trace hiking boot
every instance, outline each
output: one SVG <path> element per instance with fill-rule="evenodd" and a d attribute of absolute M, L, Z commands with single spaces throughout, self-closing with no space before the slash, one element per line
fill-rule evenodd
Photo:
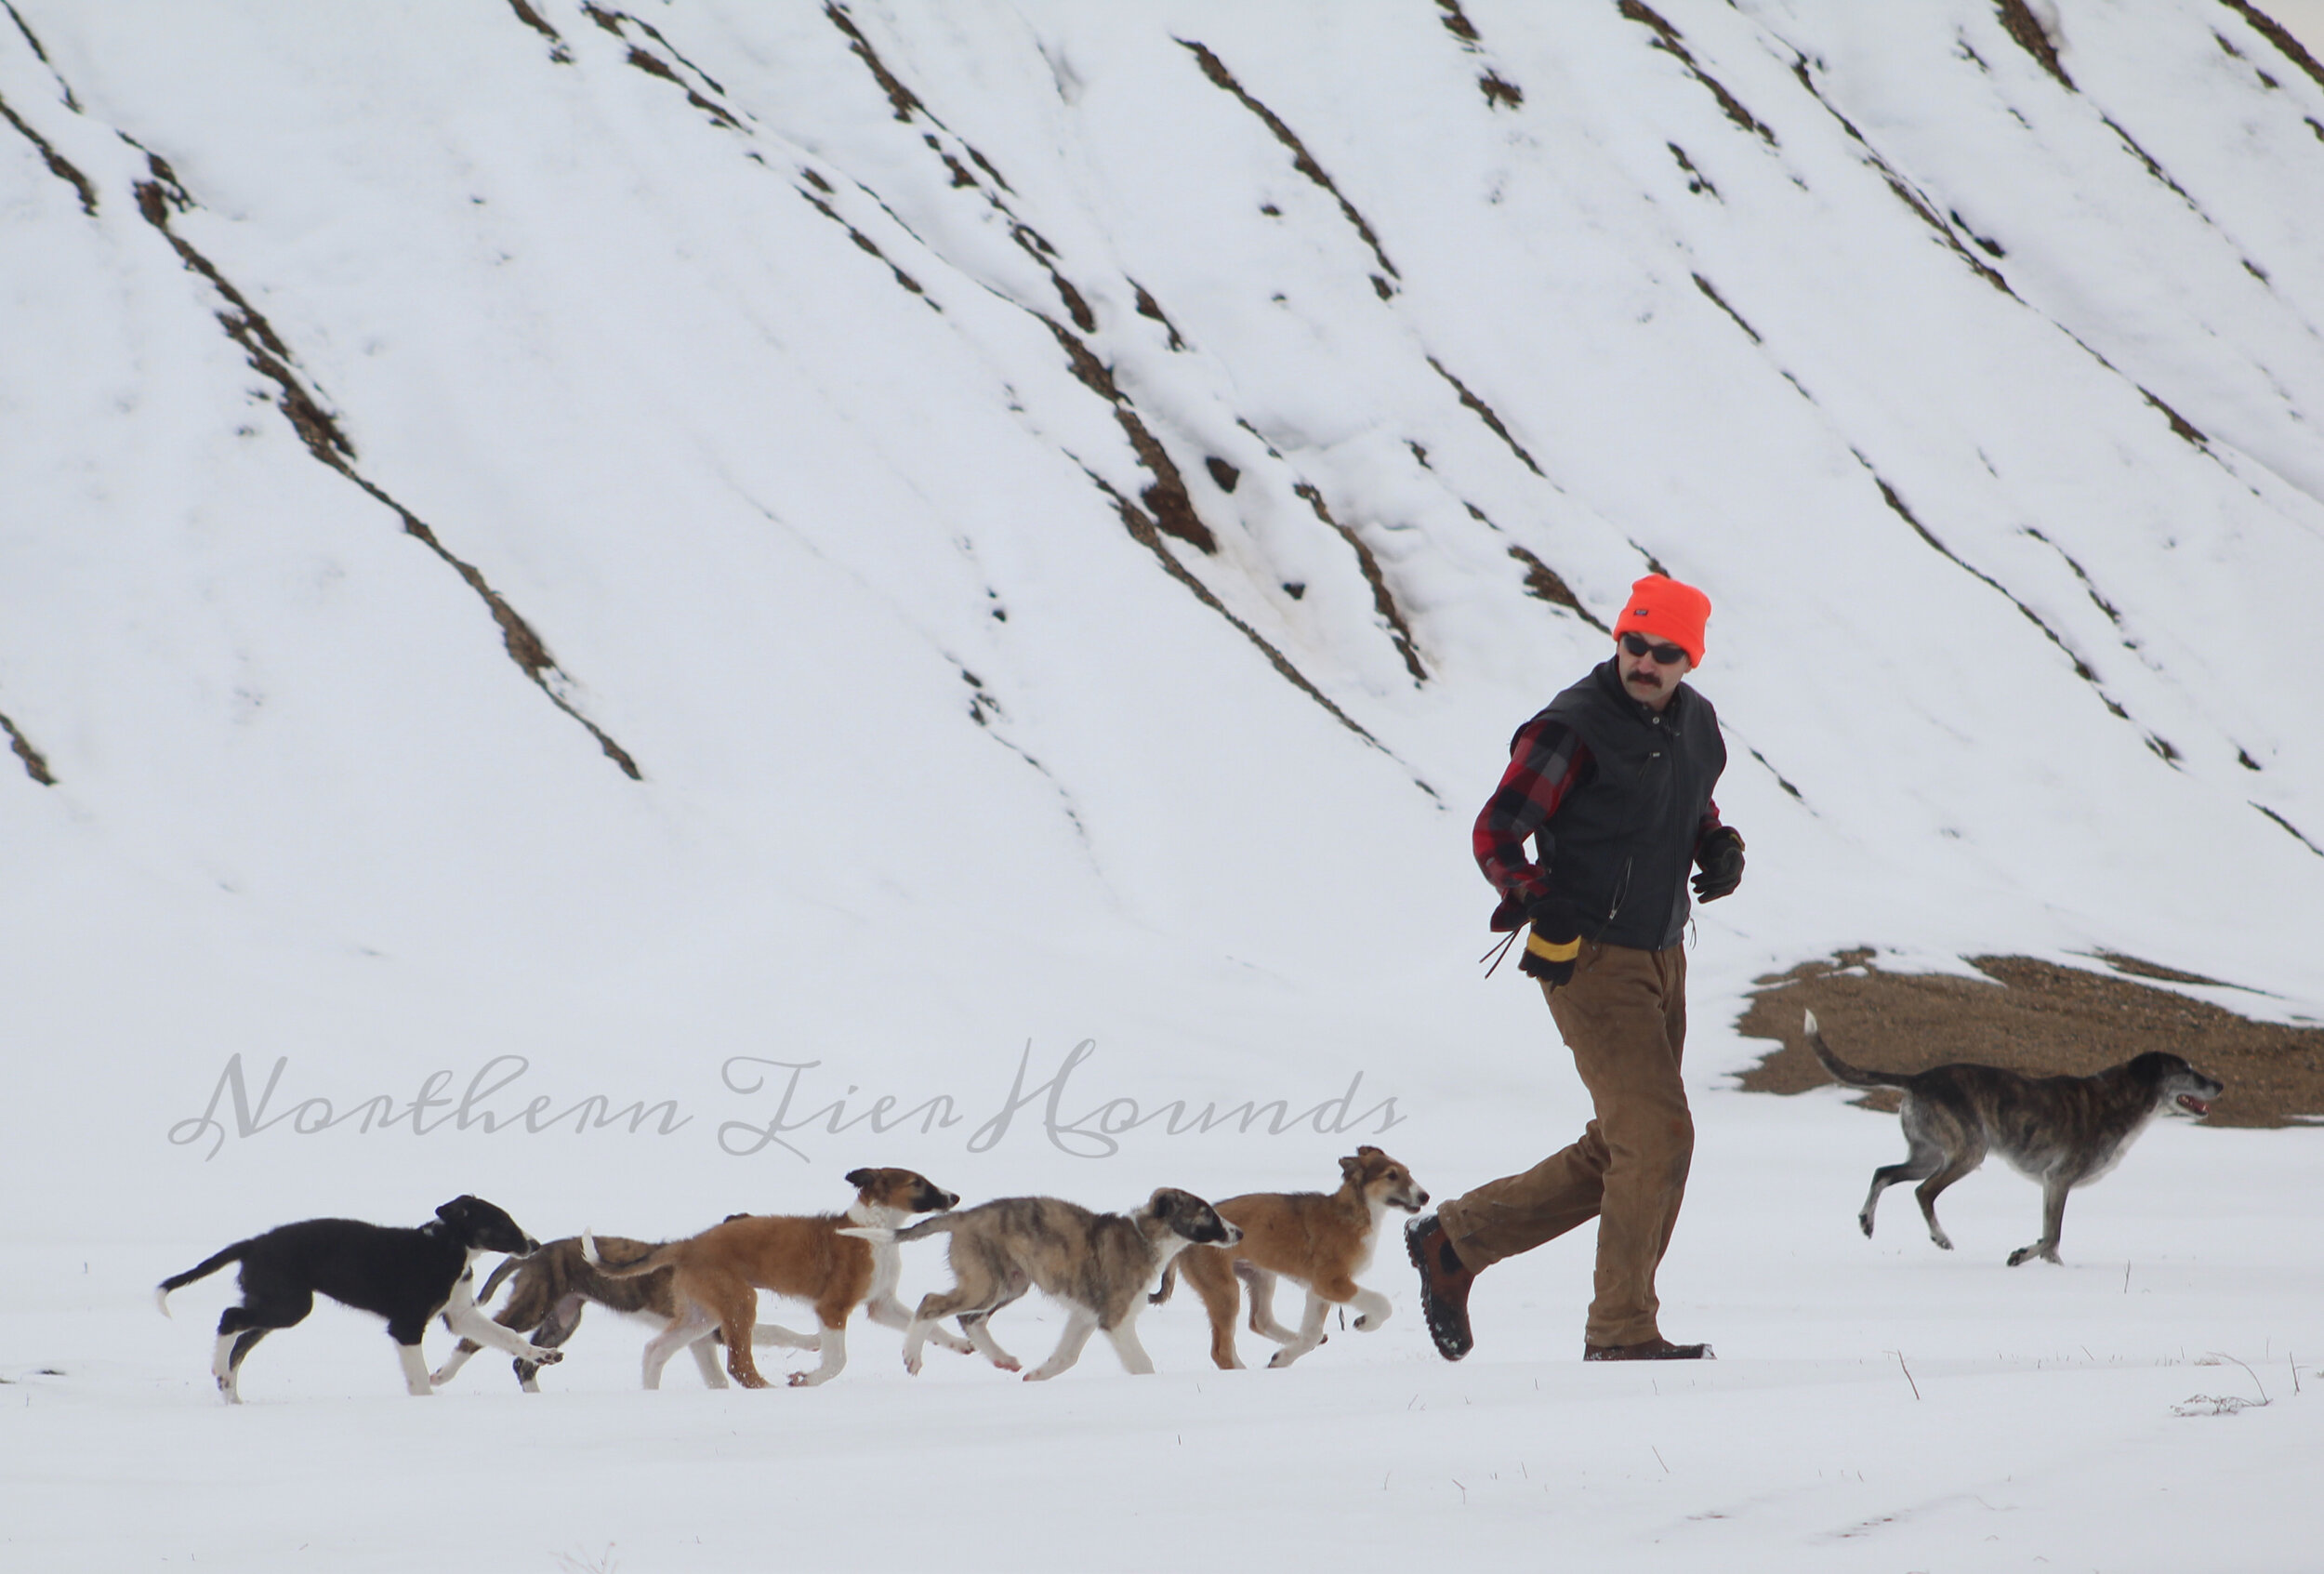
<path fill-rule="evenodd" d="M 1409 1220 L 1405 1229 L 1408 1256 L 1419 1273 L 1424 1318 L 1438 1353 L 1447 1361 L 1458 1361 L 1470 1352 L 1473 1343 L 1466 1305 L 1475 1274 L 1461 1263 L 1438 1218 L 1433 1213 Z"/>
<path fill-rule="evenodd" d="M 1634 1343 L 1604 1345 L 1586 1343 L 1583 1359 L 1588 1362 L 1611 1361 L 1711 1359 L 1716 1357 L 1708 1343 L 1676 1344 L 1658 1337 Z"/>

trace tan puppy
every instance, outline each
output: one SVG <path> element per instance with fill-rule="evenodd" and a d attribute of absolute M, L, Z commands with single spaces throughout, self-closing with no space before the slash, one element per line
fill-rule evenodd
<path fill-rule="evenodd" d="M 1393 1309 L 1386 1297 L 1356 1285 L 1353 1276 L 1371 1262 L 1381 1219 L 1390 1207 L 1416 1213 L 1430 1198 L 1404 1166 L 1376 1147 L 1367 1145 L 1340 1161 L 1343 1182 L 1334 1194 L 1248 1194 L 1216 1203 L 1220 1216 L 1241 1228 L 1241 1239 L 1231 1247 L 1190 1246 L 1166 1272 L 1151 1301 L 1157 1304 L 1169 1299 L 1180 1268 L 1206 1304 L 1212 1329 L 1211 1357 L 1220 1369 L 1240 1369 L 1235 1329 L 1239 1299 L 1238 1278 L 1251 1288 L 1250 1329 L 1282 1345 L 1268 1364 L 1283 1369 L 1322 1343 L 1327 1307 L 1340 1303 L 1357 1306 L 1356 1329 L 1371 1332 L 1384 1323 Z M 1275 1323 L 1271 1303 L 1278 1276 L 1307 1289 L 1308 1297 L 1301 1327 L 1296 1334 Z"/>
<path fill-rule="evenodd" d="M 871 1320 L 904 1329 L 912 1318 L 894 1298 L 901 1261 L 892 1240 L 868 1241 L 842 1233 L 848 1224 L 892 1229 L 912 1214 L 950 1210 L 959 1199 L 908 1169 L 861 1169 L 844 1177 L 859 1193 L 846 1213 L 808 1216 L 742 1216 L 619 1264 L 604 1262 L 590 1233 L 582 1234 L 584 1259 L 614 1280 L 670 1270 L 674 1316 L 667 1328 L 646 1346 L 643 1361 L 644 1387 L 657 1388 L 663 1368 L 675 1354 L 718 1329 L 728 1345 L 727 1367 L 736 1382 L 750 1389 L 769 1386 L 752 1359 L 753 1340 L 820 1351 L 818 1367 L 788 1375 L 791 1386 L 819 1384 L 837 1375 L 846 1365 L 845 1324 L 856 1306 L 865 1304 Z M 798 1334 L 756 1321 L 759 1289 L 812 1303 L 821 1329 L 817 1335 Z M 964 1354 L 971 1346 L 946 1335 L 941 1343 Z"/>

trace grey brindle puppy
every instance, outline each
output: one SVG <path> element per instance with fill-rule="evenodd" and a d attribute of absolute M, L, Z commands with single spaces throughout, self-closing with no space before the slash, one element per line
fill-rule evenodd
<path fill-rule="evenodd" d="M 1129 1214 L 1100 1213 L 1061 1199 L 1037 1197 L 1003 1198 L 930 1219 L 892 1234 L 899 1242 L 948 1234 L 948 1258 L 957 1282 L 954 1290 L 926 1295 L 914 1315 L 905 1342 L 906 1369 L 919 1371 L 922 1343 L 941 1318 L 956 1316 L 971 1344 L 1002 1370 L 1019 1370 L 1020 1363 L 994 1342 L 986 1322 L 993 1314 L 1037 1288 L 1069 1307 L 1068 1324 L 1052 1356 L 1024 1376 L 1028 1382 L 1050 1379 L 1074 1365 L 1092 1332 L 1105 1331 L 1128 1372 L 1144 1375 L 1155 1369 L 1135 1335 L 1134 1323 L 1158 1274 L 1189 1244 L 1232 1246 L 1242 1235 L 1206 1201 L 1182 1189 L 1156 1189 L 1143 1206 Z M 842 1231 L 880 1239 L 872 1229 Z"/>

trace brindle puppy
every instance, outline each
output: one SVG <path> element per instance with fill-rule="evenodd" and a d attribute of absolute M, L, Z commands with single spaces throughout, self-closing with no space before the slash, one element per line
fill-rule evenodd
<path fill-rule="evenodd" d="M 636 1278 L 613 1278 L 587 1263 L 579 1237 L 550 1241 L 529 1258 L 505 1260 L 486 1279 L 477 1299 L 488 1303 L 504 1281 L 514 1275 L 516 1282 L 507 1304 L 493 1316 L 495 1322 L 516 1332 L 529 1334 L 536 1346 L 561 1348 L 578 1329 L 585 1307 L 593 1302 L 619 1313 L 654 1316 L 667 1322 L 678 1315 L 671 1290 L 673 1271 L 666 1269 Z M 721 1337 L 713 1330 L 691 1347 L 706 1386 L 727 1387 L 714 1347 Z M 597 1237 L 597 1245 L 620 1262 L 655 1250 L 656 1244 L 615 1237 Z M 463 1337 L 451 1356 L 430 1376 L 434 1386 L 444 1385 L 482 1346 Z M 520 1356 L 511 1363 L 524 1391 L 538 1393 L 537 1362 Z M 754 1331 L 754 1343 L 781 1343 L 785 1331 L 761 1324 Z"/>
<path fill-rule="evenodd" d="M 1092 1332 L 1104 1330 L 1127 1370 L 1141 1375 L 1155 1369 L 1134 1332 L 1135 1320 L 1156 1276 L 1189 1244 L 1234 1245 L 1242 1233 L 1199 1197 L 1165 1186 L 1132 1214 L 1100 1213 L 1061 1199 L 1037 1197 L 1003 1198 L 926 1221 L 901 1231 L 846 1231 L 875 1239 L 910 1240 L 948 1233 L 948 1255 L 957 1287 L 924 1297 L 911 1320 L 904 1351 L 907 1371 L 919 1371 L 921 1344 L 943 1317 L 957 1316 L 971 1343 L 1002 1370 L 1019 1370 L 1020 1363 L 996 1343 L 985 1323 L 992 1314 L 1037 1288 L 1069 1306 L 1070 1316 L 1058 1346 L 1047 1360 L 1024 1375 L 1027 1381 L 1049 1380 L 1073 1366 Z"/>
<path fill-rule="evenodd" d="M 1903 1090 L 1901 1123 L 1910 1149 L 1905 1162 L 1877 1169 L 1857 1222 L 1868 1237 L 1873 1234 L 1874 1210 L 1883 1190 L 1899 1182 L 1919 1181 L 1916 1194 L 1934 1244 L 1948 1250 L 1953 1246 L 1935 1218 L 1934 1200 L 1945 1189 L 1977 1168 L 1991 1150 L 2043 1186 L 2042 1237 L 2010 1253 L 2012 1267 L 2037 1256 L 2055 1264 L 2067 1193 L 2109 1172 L 2153 1118 L 2174 1106 L 2200 1118 L 2225 1085 L 2174 1054 L 2152 1051 L 2092 1076 L 2029 1078 L 2007 1069 L 1974 1064 L 1948 1064 L 1911 1075 L 1865 1069 L 1842 1061 L 1825 1043 L 1812 1011 L 1803 1024 L 1810 1046 L 1829 1075 L 1855 1087 L 1892 1087 Z"/>

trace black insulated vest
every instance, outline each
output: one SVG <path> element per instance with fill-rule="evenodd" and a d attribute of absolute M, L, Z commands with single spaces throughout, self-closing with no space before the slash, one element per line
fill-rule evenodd
<path fill-rule="evenodd" d="M 1659 715 L 1623 691 L 1615 661 L 1609 659 L 1553 698 L 1540 714 L 1569 726 L 1589 748 L 1595 770 L 1588 783 L 1571 791 L 1538 834 L 1538 849 L 1552 892 L 1578 903 L 1584 939 L 1655 951 L 1679 944 L 1691 909 L 1687 881 L 1701 820 L 1727 759 L 1714 708 L 1708 700 L 1683 683 Z"/>

